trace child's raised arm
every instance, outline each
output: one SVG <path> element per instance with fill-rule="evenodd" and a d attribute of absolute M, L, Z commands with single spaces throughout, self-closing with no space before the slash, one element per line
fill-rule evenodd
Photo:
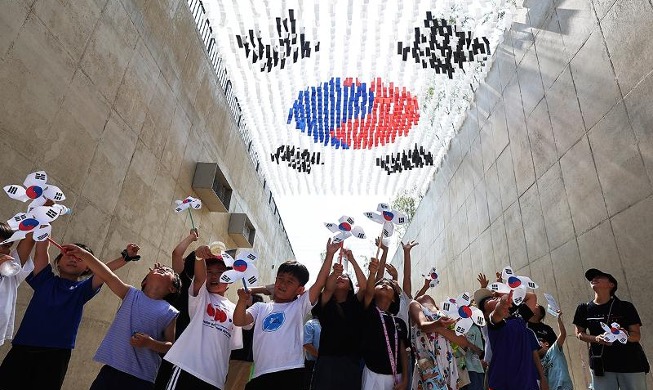
<path fill-rule="evenodd" d="M 183 256 L 191 243 L 198 240 L 198 233 L 196 229 L 191 229 L 189 235 L 182 240 L 174 249 L 172 253 L 172 267 L 175 272 L 179 274 L 183 273 L 184 267 L 184 260 Z"/>
<path fill-rule="evenodd" d="M 251 324 L 254 320 L 253 316 L 246 311 L 247 307 L 246 308 L 247 304 L 250 300 L 251 296 L 251 290 L 248 292 L 243 289 L 238 289 L 238 300 L 236 306 L 234 310 L 233 319 L 233 324 L 242 327 Z"/>
<path fill-rule="evenodd" d="M 337 263 L 333 265 L 333 271 L 328 277 L 323 291 L 320 296 L 320 300 L 319 305 L 324 306 L 329 302 L 335 291 L 338 277 L 341 276 L 343 272 L 343 268 L 342 264 Z"/>
<path fill-rule="evenodd" d="M 140 259 L 140 257 L 137 253 L 140 248 L 138 245 L 131 243 L 127 245 L 127 246 L 124 252 L 121 252 L 121 256 L 117 258 L 106 263 L 106 265 L 112 272 L 119 269 L 126 265 L 128 261 L 136 261 Z M 92 288 L 95 290 L 99 288 L 105 281 L 94 273 L 92 281 Z M 126 253 L 125 257 L 122 253 Z"/>
<path fill-rule="evenodd" d="M 562 319 L 562 311 L 558 310 L 558 316 L 557 320 L 559 329 L 559 334 L 557 339 L 557 343 L 559 348 L 562 349 L 564 343 L 566 339 L 567 334 L 566 329 L 564 323 Z"/>
<path fill-rule="evenodd" d="M 20 240 L 17 246 L 16 250 L 18 254 L 21 266 L 24 266 L 26 262 L 29 257 L 31 252 L 35 245 L 35 241 L 33 239 L 33 233 L 28 233 L 24 239 Z"/>
<path fill-rule="evenodd" d="M 204 258 L 196 258 L 195 261 L 194 267 L 193 288 L 192 293 L 193 297 L 196 297 L 207 278 L 207 271 L 206 262 Z"/>
<path fill-rule="evenodd" d="M 365 309 L 369 308 L 370 304 L 374 297 L 375 284 L 377 272 L 380 268 L 378 259 L 372 258 L 369 264 L 369 274 L 367 279 L 367 283 L 365 291 L 364 299 L 363 303 Z"/>
<path fill-rule="evenodd" d="M 341 247 L 341 243 L 332 243 L 330 237 L 327 242 L 326 249 L 326 253 L 325 260 L 322 265 L 319 272 L 315 282 L 309 289 L 309 299 L 312 305 L 317 301 L 318 297 L 326 282 L 335 252 Z"/>
<path fill-rule="evenodd" d="M 49 245 L 49 241 L 41 241 L 36 243 L 35 248 L 35 253 L 33 261 L 34 265 L 33 275 L 37 275 L 39 273 L 48 265 L 50 260 L 48 252 Z"/>
<path fill-rule="evenodd" d="M 129 290 L 129 285 L 125 284 L 109 267 L 94 256 L 76 245 L 67 244 L 63 246 L 67 255 L 74 256 L 82 260 L 94 274 L 94 278 L 97 277 L 103 280 L 107 285 L 120 299 L 124 299 Z"/>
<path fill-rule="evenodd" d="M 403 267 L 403 280 L 402 287 L 404 291 L 410 299 L 414 298 L 410 295 L 412 290 L 411 271 L 411 257 L 410 252 L 413 247 L 420 244 L 414 240 L 412 240 L 406 243 L 401 242 L 403 250 L 403 258 L 404 262 Z"/>
<path fill-rule="evenodd" d="M 357 297 L 359 301 L 363 301 L 366 288 L 367 280 L 361 268 L 355 259 L 354 255 L 350 249 L 345 249 L 345 254 L 347 258 L 352 265 L 353 266 L 359 288 L 357 293 Z"/>

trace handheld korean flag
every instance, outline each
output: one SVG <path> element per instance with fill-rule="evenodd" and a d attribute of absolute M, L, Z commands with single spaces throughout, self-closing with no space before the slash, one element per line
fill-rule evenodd
<path fill-rule="evenodd" d="M 552 295 L 544 292 L 544 296 L 547 301 L 547 311 L 552 315 L 556 317 L 558 317 L 558 312 L 560 308 L 558 304 Z"/>
<path fill-rule="evenodd" d="M 241 278 L 242 280 L 245 291 L 249 291 L 247 286 L 254 286 L 258 281 L 258 272 L 254 264 L 258 257 L 256 253 L 246 250 L 238 252 L 235 259 L 230 256 L 226 253 L 222 253 L 222 259 L 227 267 L 232 267 L 232 269 L 224 272 L 219 280 L 224 283 L 232 283 Z"/>
<path fill-rule="evenodd" d="M 466 334 L 475 322 L 478 326 L 485 326 L 486 324 L 482 311 L 475 307 L 470 305 L 471 299 L 469 292 L 465 292 L 455 299 L 449 299 L 441 304 L 442 310 L 446 316 L 453 319 L 457 319 L 455 329 L 456 335 L 461 335 Z"/>
<path fill-rule="evenodd" d="M 399 211 L 391 209 L 389 205 L 384 203 L 379 203 L 376 210 L 380 213 L 372 212 L 365 212 L 364 215 L 371 220 L 382 225 L 382 230 L 381 237 L 389 237 L 393 235 L 394 231 L 394 224 L 400 225 L 406 223 L 408 219 L 405 214 Z M 377 252 L 375 257 L 378 258 L 381 247 L 381 240 L 379 240 Z"/>
<path fill-rule="evenodd" d="M 337 224 L 333 223 L 324 223 L 325 227 L 330 231 L 337 234 L 332 238 L 332 243 L 343 243 L 348 238 L 353 236 L 359 239 L 365 239 L 366 237 L 364 230 L 358 226 L 354 226 L 354 219 L 348 216 L 343 215 L 339 220 Z M 342 261 L 342 249 L 339 256 L 339 263 L 343 262 Z"/>
<path fill-rule="evenodd" d="M 508 293 L 513 290 L 513 304 L 518 305 L 524 301 L 528 288 L 533 289 L 537 289 L 539 286 L 529 278 L 525 276 L 515 276 L 511 267 L 505 267 L 502 273 L 502 277 L 503 283 L 499 282 L 492 283 L 490 286 L 490 290 L 501 293 Z"/>
<path fill-rule="evenodd" d="M 53 185 L 47 184 L 47 175 L 45 171 L 38 171 L 28 175 L 23 183 L 24 187 L 19 185 L 9 185 L 2 188 L 10 198 L 25 202 L 30 199 L 32 201 L 27 208 L 31 208 L 44 205 L 48 199 L 56 202 L 61 201 L 66 199 L 62 191 L 57 187 Z"/>
<path fill-rule="evenodd" d="M 202 205 L 201 199 L 194 198 L 190 196 L 182 200 L 176 200 L 175 203 L 176 207 L 173 209 L 178 213 L 187 209 L 191 220 L 192 229 L 196 230 L 196 226 L 195 226 L 193 218 L 191 209 L 200 209 Z"/>
<path fill-rule="evenodd" d="M 429 272 L 430 273 L 424 274 L 421 275 L 426 279 L 431 281 L 429 282 L 430 287 L 434 287 L 440 283 L 439 279 L 439 275 L 435 267 L 432 267 Z"/>
<path fill-rule="evenodd" d="M 609 326 L 602 322 L 600 324 L 605 332 L 602 336 L 607 342 L 612 343 L 616 341 L 626 345 L 628 336 L 627 335 L 618 323 L 614 322 Z"/>
<path fill-rule="evenodd" d="M 14 232 L 12 236 L 0 243 L 0 245 L 23 239 L 27 234 L 31 232 L 35 241 L 43 241 L 49 239 L 51 232 L 51 227 L 50 222 L 53 221 L 66 210 L 65 206 L 57 205 L 53 206 L 41 206 L 35 207 L 28 213 L 19 213 L 6 222 Z"/>

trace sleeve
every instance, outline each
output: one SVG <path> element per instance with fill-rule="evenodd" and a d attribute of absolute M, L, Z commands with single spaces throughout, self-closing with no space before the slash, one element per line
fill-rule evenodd
<path fill-rule="evenodd" d="M 253 322 L 256 322 L 257 317 L 260 311 L 261 307 L 264 303 L 257 302 L 253 304 L 253 305 L 246 309 L 246 313 L 251 315 L 253 319 Z"/>
<path fill-rule="evenodd" d="M 93 279 L 92 275 L 80 283 L 82 284 L 77 290 L 81 290 L 84 296 L 84 302 L 86 303 L 96 295 L 98 294 L 101 289 L 101 287 L 104 283 L 100 285 L 97 289 L 93 289 L 93 284 L 92 286 Z"/>
<path fill-rule="evenodd" d="M 191 319 L 198 308 L 200 304 L 203 300 L 203 295 L 206 290 L 204 283 L 198 292 L 197 296 L 193 296 L 192 293 L 193 286 L 192 282 L 188 288 L 188 314 Z"/>
<path fill-rule="evenodd" d="M 312 323 L 309 319 L 304 326 L 304 336 L 303 345 L 309 344 L 313 344 L 314 334 L 314 328 Z"/>
<path fill-rule="evenodd" d="M 321 318 L 324 312 L 322 302 L 321 304 L 322 294 L 320 294 L 320 295 L 317 302 L 313 307 L 311 310 L 311 313 L 313 317 Z"/>
<path fill-rule="evenodd" d="M 29 274 L 33 271 L 34 267 L 33 260 L 31 256 L 29 256 L 25 263 L 22 267 L 18 274 L 15 275 L 16 281 L 18 285 L 23 282 Z M 9 255 L 15 259 L 15 261 L 21 262 L 22 260 L 19 255 L 15 247 Z"/>
<path fill-rule="evenodd" d="M 47 281 L 54 278 L 54 274 L 52 270 L 52 266 L 53 265 L 49 264 L 35 276 L 32 271 L 25 279 L 30 286 L 35 290 L 41 286 Z"/>
<path fill-rule="evenodd" d="M 230 349 L 233 350 L 242 349 L 243 347 L 243 341 L 242 328 L 240 327 L 234 326 L 231 336 L 230 341 Z"/>
<path fill-rule="evenodd" d="M 582 303 L 577 306 L 573 321 L 573 324 L 579 327 L 586 329 L 588 328 L 587 317 L 587 303 Z"/>
<path fill-rule="evenodd" d="M 633 304 L 630 302 L 625 301 L 621 301 L 622 304 L 623 318 L 622 324 L 620 324 L 622 328 L 627 328 L 631 325 L 643 325 L 637 311 Z"/>
<path fill-rule="evenodd" d="M 313 305 L 310 301 L 310 295 L 307 291 L 302 294 L 298 300 L 301 305 L 301 312 L 305 315 L 309 313 L 313 307 Z"/>

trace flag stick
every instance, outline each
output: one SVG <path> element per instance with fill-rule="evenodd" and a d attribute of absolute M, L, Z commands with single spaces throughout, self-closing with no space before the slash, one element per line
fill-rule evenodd
<path fill-rule="evenodd" d="M 249 289 L 247 287 L 246 282 L 244 276 L 242 279 L 244 289 L 246 293 L 249 293 Z"/>
<path fill-rule="evenodd" d="M 343 252 L 344 241 L 342 241 L 340 246 L 339 255 L 339 264 L 342 264 Z"/>
<path fill-rule="evenodd" d="M 55 246 L 63 253 L 65 254 L 66 251 L 65 250 L 62 246 L 55 241 L 49 237 L 46 239 Z"/>
<path fill-rule="evenodd" d="M 192 229 L 196 230 L 196 229 L 193 218 L 191 210 L 191 207 L 189 207 L 188 210 L 191 222 L 192 228 Z"/>

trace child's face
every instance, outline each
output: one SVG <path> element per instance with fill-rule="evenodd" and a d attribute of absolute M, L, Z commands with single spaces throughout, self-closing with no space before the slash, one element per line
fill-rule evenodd
<path fill-rule="evenodd" d="M 162 292 L 163 296 L 160 297 L 162 298 L 170 293 L 175 293 L 174 280 L 174 271 L 169 267 L 159 265 L 155 265 L 155 266 L 147 275 L 143 281 L 143 285 L 144 289 L 147 286 L 154 290 Z"/>
<path fill-rule="evenodd" d="M 295 299 L 299 295 L 303 292 L 304 288 L 296 277 L 291 274 L 287 273 L 281 273 L 277 275 L 275 282 L 274 298 L 275 302 L 289 302 Z"/>
<path fill-rule="evenodd" d="M 392 281 L 385 279 L 380 280 L 375 286 L 375 297 L 379 297 L 384 296 L 392 301 L 395 297 L 395 290 Z"/>
<path fill-rule="evenodd" d="M 58 261 L 56 265 L 59 271 L 60 275 L 70 275 L 78 277 L 85 273 L 88 269 L 86 265 L 79 258 L 72 256 L 64 254 Z"/>
<path fill-rule="evenodd" d="M 227 290 L 229 285 L 225 283 L 220 283 L 220 278 L 226 269 L 226 265 L 222 262 L 215 262 L 207 267 L 207 273 L 206 286 L 208 291 L 212 293 L 223 294 Z"/>
<path fill-rule="evenodd" d="M 336 289 L 340 290 L 344 290 L 348 291 L 350 288 L 350 280 L 347 274 L 343 274 L 337 278 L 336 281 Z"/>

